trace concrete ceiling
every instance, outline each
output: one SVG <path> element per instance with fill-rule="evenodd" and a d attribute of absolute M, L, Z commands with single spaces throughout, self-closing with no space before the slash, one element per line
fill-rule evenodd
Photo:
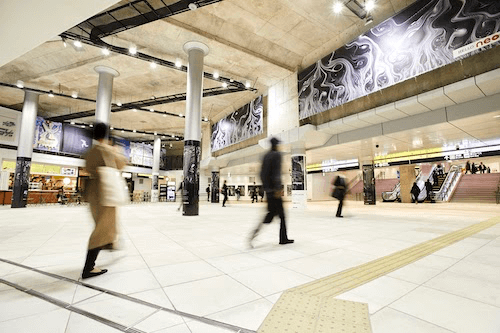
<path fill-rule="evenodd" d="M 221 75 L 243 82 L 250 81 L 260 94 L 266 94 L 269 87 L 294 72 L 309 65 L 414 2 L 416 0 L 377 0 L 377 9 L 373 12 L 374 22 L 368 26 L 346 9 L 340 14 L 332 14 L 332 0 L 226 0 L 221 2 L 150 23 L 104 38 L 105 42 L 124 47 L 135 44 L 140 52 L 174 62 L 180 58 L 185 66 L 188 58 L 181 47 L 190 40 L 201 41 L 209 46 L 210 52 L 205 59 L 205 72 L 212 73 L 217 70 Z M 20 79 L 29 87 L 69 94 L 75 91 L 80 97 L 96 99 L 98 75 L 94 70 L 94 66 L 103 65 L 116 69 L 121 75 L 114 80 L 113 102 L 129 102 L 178 93 L 186 93 L 186 72 L 164 67 L 150 68 L 149 63 L 125 55 L 115 54 L 104 56 L 99 48 L 86 45 L 79 51 L 69 43 L 65 48 L 61 39 L 54 38 L 0 68 L 0 82 L 14 84 Z M 184 118 L 167 116 L 145 112 L 124 111 L 112 114 L 111 126 L 184 135 Z M 212 121 L 216 121 L 255 98 L 256 94 L 249 91 L 204 98 L 202 115 Z M 95 109 L 95 103 L 59 97 L 51 98 L 43 94 L 40 98 L 39 115 L 47 117 Z M 0 105 L 21 110 L 23 99 L 23 92 L 13 88 L 0 87 Z M 185 113 L 185 102 L 154 106 L 154 109 L 179 114 Z M 204 78 L 204 88 L 218 87 L 219 83 Z M 94 117 L 88 117 L 77 121 L 92 122 Z M 126 4 L 131 1 L 123 1 L 114 6 Z M 55 11 L 53 19 L 58 19 Z M 136 137 L 129 133 L 128 138 Z"/>

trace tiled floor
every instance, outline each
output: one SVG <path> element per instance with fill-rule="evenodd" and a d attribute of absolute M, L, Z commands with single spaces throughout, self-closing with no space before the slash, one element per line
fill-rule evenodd
<path fill-rule="evenodd" d="M 201 204 L 199 217 L 184 217 L 176 211 L 177 203 L 165 203 L 127 206 L 121 209 L 120 252 L 101 252 L 97 264 L 108 269 L 108 273 L 84 282 L 171 309 L 256 331 L 283 291 L 432 239 L 500 214 L 500 205 L 429 204 L 416 206 L 390 203 L 367 206 L 352 202 L 347 202 L 344 219 L 333 219 L 336 203 L 309 203 L 306 211 L 298 212 L 286 207 L 289 237 L 295 239 L 296 243 L 284 246 L 277 245 L 279 222 L 264 227 L 254 244 L 255 248 L 249 248 L 247 238 L 250 232 L 263 217 L 266 207 L 262 204 L 234 204 L 224 208 L 216 204 Z M 373 333 L 407 332 L 435 332 L 500 333 L 500 226 L 496 225 L 391 273 L 338 296 L 342 299 L 368 303 Z M 92 221 L 87 207 L 46 206 L 21 209 L 0 208 L 0 258 L 73 279 L 78 279 L 84 260 L 88 238 L 92 228 Z M 174 333 L 219 333 L 236 331 L 125 300 L 115 296 L 0 262 L 0 277 L 23 287 L 32 289 L 114 322 L 143 332 Z M 29 295 L 0 283 L 0 332 L 119 332 L 114 328 Z"/>

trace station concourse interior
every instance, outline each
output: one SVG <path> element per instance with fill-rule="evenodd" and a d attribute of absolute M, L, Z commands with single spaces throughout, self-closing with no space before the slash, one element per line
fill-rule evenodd
<path fill-rule="evenodd" d="M 500 333 L 500 6 L 494 0 L 250 0 L 152 0 L 4 1 L 0 5 L 0 324 L 0 332 L 32 333 L 124 332 L 143 333 L 451 333 Z M 97 142 L 92 137 L 103 122 L 109 129 L 109 141 L 128 163 L 117 176 L 128 202 L 116 208 L 117 236 L 110 247 L 99 251 L 96 266 L 108 272 L 88 278 L 82 271 L 95 224 L 90 196 L 102 196 L 101 192 L 89 193 L 96 179 L 84 161 Z M 272 192 L 261 178 L 262 160 L 271 149 L 271 137 L 279 142 L 281 185 Z M 271 224 L 261 224 L 269 210 L 268 197 L 283 204 L 289 242 L 282 242 L 278 215 Z M 340 177 L 346 184 L 345 195 L 338 196 Z"/>

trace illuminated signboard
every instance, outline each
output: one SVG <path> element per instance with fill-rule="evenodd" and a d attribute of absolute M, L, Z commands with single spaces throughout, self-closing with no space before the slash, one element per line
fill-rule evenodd
<path fill-rule="evenodd" d="M 334 159 L 326 160 L 325 159 L 322 163 L 307 165 L 307 173 L 324 172 L 333 172 L 341 170 L 359 169 L 359 163 L 358 159 L 342 160 L 338 161 Z"/>

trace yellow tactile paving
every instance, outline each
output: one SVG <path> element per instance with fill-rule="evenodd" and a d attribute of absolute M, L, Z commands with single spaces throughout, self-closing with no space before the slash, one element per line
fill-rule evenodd
<path fill-rule="evenodd" d="M 258 333 L 371 333 L 371 328 L 367 304 L 333 299 L 334 297 L 405 266 L 441 249 L 500 223 L 500 217 L 496 217 L 486 221 L 461 229 L 364 264 L 312 282 L 291 289 L 285 292 L 274 306 L 258 330 Z"/>

